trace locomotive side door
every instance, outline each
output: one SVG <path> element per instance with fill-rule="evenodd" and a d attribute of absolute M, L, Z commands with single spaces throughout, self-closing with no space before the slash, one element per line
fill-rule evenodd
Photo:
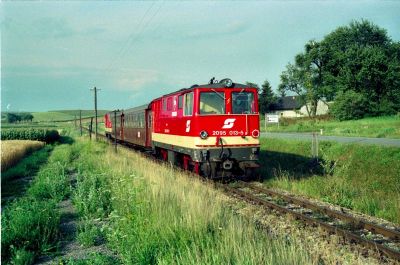
<path fill-rule="evenodd" d="M 152 138 L 151 138 L 153 130 L 153 114 L 152 110 L 148 110 L 147 113 L 147 120 L 146 137 L 146 146 L 151 146 Z"/>

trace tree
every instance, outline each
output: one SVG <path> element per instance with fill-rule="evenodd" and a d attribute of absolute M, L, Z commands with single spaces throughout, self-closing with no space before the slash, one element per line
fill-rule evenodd
<path fill-rule="evenodd" d="M 244 83 L 248 86 L 256 88 L 259 92 L 260 88 L 258 84 L 250 82 L 248 82 Z"/>
<path fill-rule="evenodd" d="M 324 82 L 324 72 L 325 58 L 323 54 L 323 50 L 320 43 L 312 40 L 306 44 L 304 53 L 296 55 L 294 64 L 288 64 L 285 71 L 281 75 L 281 82 L 278 89 L 281 94 L 284 94 L 289 91 L 295 93 L 298 97 L 302 104 L 304 104 L 309 117 L 314 117 L 316 116 L 318 101 L 324 99 L 330 92 L 330 91 Z"/>
<path fill-rule="evenodd" d="M 336 98 L 334 103 L 331 108 L 330 111 L 337 119 L 341 120 L 359 119 L 364 117 L 367 110 L 369 106 L 369 102 L 368 101 L 363 94 L 351 90 L 344 92 L 339 92 Z"/>
<path fill-rule="evenodd" d="M 13 113 L 7 113 L 6 115 L 6 119 L 8 123 L 13 123 L 17 121 L 18 119 L 17 120 L 17 115 Z"/>
<path fill-rule="evenodd" d="M 383 29 L 366 20 L 352 22 L 349 26 L 340 27 L 325 37 L 321 44 L 324 48 L 326 57 L 330 59 L 326 61 L 325 70 L 325 83 L 336 90 L 334 95 L 343 95 L 350 90 L 360 94 L 369 101 L 369 106 L 365 110 L 365 115 L 370 116 L 375 116 L 385 114 L 393 114 L 400 111 L 400 44 L 392 41 L 388 36 L 386 30 Z"/>
<path fill-rule="evenodd" d="M 259 112 L 262 113 L 266 113 L 271 111 L 275 103 L 276 105 L 277 98 L 272 90 L 272 88 L 268 80 L 265 80 L 263 84 L 262 85 L 261 93 L 259 95 Z"/>
<path fill-rule="evenodd" d="M 289 63 L 281 75 L 281 82 L 278 89 L 281 95 L 289 91 L 298 95 L 302 103 L 306 103 L 307 111 L 310 117 L 315 116 L 318 100 L 330 101 L 345 95 L 358 96 L 368 101 L 368 108 L 364 108 L 365 116 L 374 116 L 384 114 L 393 114 L 400 111 L 400 44 L 392 41 L 387 35 L 386 31 L 366 20 L 352 22 L 348 26 L 340 27 L 329 34 L 320 42 L 310 41 L 305 44 L 304 52 L 295 56 L 294 63 Z M 344 105 L 337 103 L 336 107 L 348 108 Z M 345 93 L 352 90 L 357 94 Z M 342 103 L 344 98 L 339 98 Z M 359 102 L 367 102 L 363 100 Z"/>

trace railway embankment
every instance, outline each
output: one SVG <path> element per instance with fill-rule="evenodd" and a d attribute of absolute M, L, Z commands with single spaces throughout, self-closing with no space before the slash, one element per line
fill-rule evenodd
<path fill-rule="evenodd" d="M 273 138 L 275 139 L 261 139 L 260 162 L 262 166 L 261 172 L 264 177 L 264 184 L 268 187 L 277 188 L 316 199 L 383 219 L 400 224 L 400 147 L 386 147 L 373 145 L 369 146 L 320 141 L 312 153 L 313 145 L 311 141 L 301 141 Z"/>
<path fill-rule="evenodd" d="M 188 173 L 148 159 L 120 146 L 116 154 L 113 147 L 106 143 L 91 141 L 84 137 L 77 137 L 72 144 L 57 146 L 46 165 L 38 173 L 26 194 L 31 202 L 38 198 L 46 203 L 49 217 L 43 220 L 52 220 L 51 224 L 43 224 L 43 231 L 35 234 L 36 238 L 31 240 L 2 238 L 2 258 L 12 261 L 23 260 L 30 264 L 39 256 L 45 254 L 53 259 L 49 263 L 71 264 L 97 262 L 103 264 L 133 263 L 146 264 L 152 263 L 213 264 L 235 263 L 240 264 L 250 261 L 254 264 L 331 264 L 335 263 L 364 264 L 378 264 L 383 261 L 389 264 L 394 261 L 381 258 L 376 251 L 370 251 L 357 244 L 351 244 L 339 236 L 327 232 L 317 227 L 309 226 L 297 221 L 292 216 L 261 208 L 234 197 L 228 196 L 219 190 Z M 286 158 L 299 166 L 291 170 L 308 176 L 296 175 L 297 180 L 317 178 L 335 178 L 335 171 L 322 171 L 338 167 L 330 162 L 327 168 L 318 168 L 313 160 L 297 155 L 285 157 L 283 152 L 274 151 L 282 163 Z M 9 204 L 10 209 L 17 207 L 20 211 L 5 209 L 2 214 L 2 229 L 20 229 L 28 223 L 34 223 L 35 203 L 24 204 L 18 200 Z M 262 168 L 265 175 L 270 177 L 265 184 L 272 186 L 280 179 L 273 179 L 275 171 L 271 168 Z M 24 245 L 31 241 L 44 242 L 43 246 Z M 277 166 L 278 172 L 291 171 L 288 164 L 286 168 Z M 261 155 L 267 157 L 268 152 L 263 149 Z M 49 167 L 59 170 L 51 173 Z M 26 242 L 21 246 L 14 242 Z M 336 153 L 331 150 L 332 157 Z"/>

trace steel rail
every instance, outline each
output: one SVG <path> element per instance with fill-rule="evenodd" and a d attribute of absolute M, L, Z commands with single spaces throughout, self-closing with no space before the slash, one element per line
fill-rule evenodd
<path fill-rule="evenodd" d="M 301 220 L 308 224 L 319 226 L 328 231 L 329 232 L 337 234 L 351 241 L 355 241 L 366 247 L 378 250 L 383 253 L 387 256 L 394 259 L 400 261 L 400 252 L 399 252 L 384 245 L 371 241 L 353 233 L 326 223 L 308 216 L 284 207 L 270 201 L 265 200 L 255 196 L 250 193 L 234 188 L 224 185 L 220 184 L 219 187 L 228 192 L 232 194 L 235 194 L 246 200 L 263 206 L 267 208 L 271 208 L 278 211 L 283 213 L 287 213 L 293 215 L 296 219 Z"/>
<path fill-rule="evenodd" d="M 241 185 L 248 187 L 261 193 L 267 194 L 272 196 L 279 197 L 290 203 L 291 203 L 319 212 L 323 213 L 333 218 L 336 218 L 348 223 L 350 223 L 359 228 L 365 229 L 371 232 L 376 234 L 380 234 L 391 239 L 395 241 L 400 241 L 400 232 L 363 220 L 358 219 L 346 213 L 331 209 L 327 208 L 328 207 L 318 205 L 309 201 L 292 197 L 280 192 L 269 189 L 263 188 L 250 184 L 244 182 L 240 182 Z"/>

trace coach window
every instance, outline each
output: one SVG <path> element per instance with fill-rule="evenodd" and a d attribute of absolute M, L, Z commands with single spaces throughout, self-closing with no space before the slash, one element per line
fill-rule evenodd
<path fill-rule="evenodd" d="M 180 95 L 178 98 L 178 109 L 182 109 L 183 107 L 183 95 Z"/>
<path fill-rule="evenodd" d="M 192 116 L 193 112 L 193 92 L 191 92 L 186 94 L 185 93 L 184 111 L 184 116 Z"/>
<path fill-rule="evenodd" d="M 222 92 L 212 91 L 214 92 L 204 92 L 200 93 L 200 113 L 201 115 L 214 114 L 225 114 L 225 94 Z"/>
<path fill-rule="evenodd" d="M 232 95 L 232 114 L 250 114 L 255 113 L 254 98 L 254 93 L 252 92 L 233 92 Z"/>
<path fill-rule="evenodd" d="M 165 98 L 163 98 L 163 111 L 166 111 L 167 109 L 167 99 Z"/>
<path fill-rule="evenodd" d="M 169 97 L 167 100 L 167 111 L 172 111 L 172 107 L 173 105 L 172 101 L 172 97 Z"/>

